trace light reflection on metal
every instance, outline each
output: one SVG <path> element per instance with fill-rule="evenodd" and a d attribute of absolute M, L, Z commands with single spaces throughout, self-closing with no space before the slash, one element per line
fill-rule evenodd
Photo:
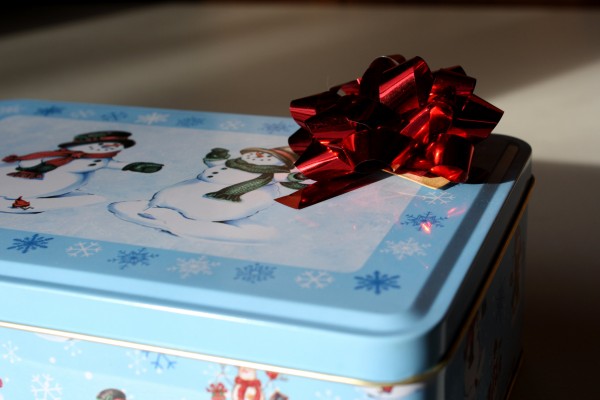
<path fill-rule="evenodd" d="M 427 234 L 431 234 L 432 223 L 428 221 L 424 221 L 426 222 L 422 222 L 420 226 L 421 227 L 421 231 L 425 232 Z"/>

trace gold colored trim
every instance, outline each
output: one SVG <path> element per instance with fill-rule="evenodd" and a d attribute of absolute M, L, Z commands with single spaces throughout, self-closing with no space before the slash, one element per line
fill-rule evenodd
<path fill-rule="evenodd" d="M 522 367 L 523 361 L 523 352 L 520 353 L 517 365 L 512 374 L 509 386 L 505 399 L 506 400 L 510 399 L 513 391 L 516 384 L 517 378 Z"/>
<path fill-rule="evenodd" d="M 371 382 L 353 378 L 276 366 L 271 365 L 197 353 L 189 351 L 150 345 L 121 340 L 59 330 L 3 321 L 0 321 L 0 327 L 47 335 L 52 335 L 65 338 L 134 349 L 144 351 L 161 353 L 167 355 L 215 363 L 251 368 L 259 370 L 276 372 L 281 374 L 351 385 L 356 386 L 368 386 L 406 385 L 425 381 L 438 373 L 446 367 L 458 349 L 481 305 L 505 254 L 528 204 L 534 184 L 534 178 L 532 177 L 522 201 L 505 235 L 504 241 L 495 258 L 493 266 L 477 296 L 461 329 L 449 349 L 441 361 L 425 372 L 400 381 L 392 382 Z"/>
<path fill-rule="evenodd" d="M 197 353 L 189 351 L 163 347 L 144 344 L 122 340 L 100 337 L 96 336 L 40 327 L 23 324 L 0 321 L 0 327 L 5 328 L 18 330 L 45 335 L 51 335 L 70 339 L 81 340 L 95 343 L 128 348 L 136 350 L 161 353 L 167 355 L 215 363 L 232 365 L 240 367 L 245 367 L 260 370 L 276 372 L 287 375 L 294 375 L 314 379 L 318 379 L 352 384 L 356 384 L 358 380 L 313 372 L 281 367 L 277 367 L 266 364 L 256 363 Z"/>
<path fill-rule="evenodd" d="M 532 192 L 533 187 L 536 180 L 532 177 L 529 183 L 523 198 L 509 227 L 506 232 L 504 240 L 494 260 L 494 263 L 473 303 L 457 337 L 454 341 L 448 352 L 444 357 L 446 364 L 458 349 L 460 343 L 467 333 L 481 306 L 497 272 L 510 243 L 527 208 Z"/>

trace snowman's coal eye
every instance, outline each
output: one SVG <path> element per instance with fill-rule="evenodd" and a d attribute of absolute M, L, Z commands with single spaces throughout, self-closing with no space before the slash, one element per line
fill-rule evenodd
<path fill-rule="evenodd" d="M 227 167 L 222 167 L 221 170 L 227 170 Z"/>

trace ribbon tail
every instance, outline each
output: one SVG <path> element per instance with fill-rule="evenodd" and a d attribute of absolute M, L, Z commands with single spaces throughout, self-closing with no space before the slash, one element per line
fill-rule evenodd
<path fill-rule="evenodd" d="M 376 171 L 369 174 L 353 174 L 329 180 L 318 181 L 289 195 L 280 197 L 275 199 L 279 203 L 295 209 L 301 209 L 349 192 L 391 176 L 392 175 L 383 171 Z"/>

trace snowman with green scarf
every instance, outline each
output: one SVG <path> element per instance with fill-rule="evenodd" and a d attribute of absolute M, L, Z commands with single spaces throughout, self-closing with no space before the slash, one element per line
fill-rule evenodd
<path fill-rule="evenodd" d="M 274 199 L 306 186 L 303 182 L 306 178 L 294 170 L 294 163 L 297 157 L 288 146 L 273 148 L 252 147 L 241 149 L 239 157 L 231 158 L 229 150 L 222 148 L 214 148 L 202 159 L 207 168 L 194 178 L 180 182 L 156 192 L 149 201 L 133 201 L 110 204 L 109 210 L 119 217 L 125 220 L 171 233 L 177 236 L 217 240 L 250 242 L 264 240 L 276 234 L 275 229 L 254 223 L 249 218 L 274 204 Z"/>

